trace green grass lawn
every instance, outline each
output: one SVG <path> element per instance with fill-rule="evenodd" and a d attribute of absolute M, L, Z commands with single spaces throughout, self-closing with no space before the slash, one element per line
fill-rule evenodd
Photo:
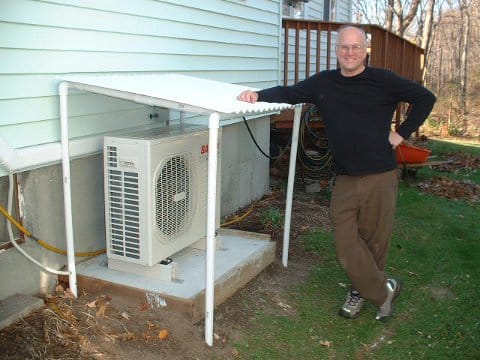
<path fill-rule="evenodd" d="M 242 343 L 236 345 L 242 359 L 480 359 L 480 312 L 477 307 L 480 297 L 480 212 L 478 204 L 440 198 L 420 192 L 414 185 L 402 181 L 400 185 L 396 221 L 386 273 L 400 277 L 404 280 L 404 290 L 398 300 L 394 317 L 384 324 L 374 320 L 376 309 L 368 303 L 357 318 L 352 320 L 343 319 L 337 313 L 347 291 L 348 280 L 336 261 L 330 232 L 314 231 L 301 239 L 305 247 L 320 254 L 322 259 L 307 281 L 289 288 L 289 303 L 295 308 L 297 314 L 288 316 L 257 313 L 252 326 Z M 480 147 L 437 142 L 434 146 L 445 154 L 460 149 L 480 155 Z M 444 175 L 433 171 L 422 173 L 424 177 Z"/>

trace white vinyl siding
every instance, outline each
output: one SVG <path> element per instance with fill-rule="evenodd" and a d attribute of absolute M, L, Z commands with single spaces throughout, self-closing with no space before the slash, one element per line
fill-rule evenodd
<path fill-rule="evenodd" d="M 352 0 L 330 0 L 330 19 L 324 19 L 324 0 L 319 1 L 317 0 L 315 1 L 311 1 L 307 3 L 308 7 L 308 12 L 307 14 L 309 19 L 314 19 L 326 21 L 345 22 L 351 22 L 352 18 Z M 331 17 L 334 16 L 334 18 Z"/>
<path fill-rule="evenodd" d="M 103 0 L 61 0 L 45 1 L 5 0 L 0 2 L 0 112 L 0 135 L 14 148 L 58 141 L 60 136 L 58 94 L 58 76 L 67 73 L 145 72 L 176 72 L 216 80 L 243 84 L 260 88 L 274 85 L 278 83 L 279 0 L 233 1 L 211 0 L 207 1 Z M 77 137 L 150 122 L 151 109 L 134 103 L 89 94 L 74 94 L 69 101 L 71 120 L 70 137 Z"/>
<path fill-rule="evenodd" d="M 336 21 L 341 22 L 352 22 L 352 16 L 353 18 L 352 9 L 352 1 L 337 1 L 336 8 Z"/>

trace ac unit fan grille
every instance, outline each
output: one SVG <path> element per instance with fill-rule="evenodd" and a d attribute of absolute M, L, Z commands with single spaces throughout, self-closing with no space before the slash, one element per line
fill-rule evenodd
<path fill-rule="evenodd" d="M 189 154 L 182 154 L 171 157 L 163 164 L 156 180 L 156 187 L 155 191 L 156 197 L 156 222 L 157 228 L 161 235 L 160 241 L 167 243 L 171 242 L 186 232 L 190 228 L 192 221 L 192 208 L 193 204 L 192 193 L 192 174 L 191 163 Z"/>
<path fill-rule="evenodd" d="M 133 172 L 125 172 L 117 170 L 109 169 L 107 174 L 108 189 L 108 201 L 110 221 L 109 222 L 109 237 L 110 235 L 109 249 L 111 253 L 117 255 L 128 258 L 136 259 L 140 259 L 139 202 L 139 193 L 138 174 Z"/>

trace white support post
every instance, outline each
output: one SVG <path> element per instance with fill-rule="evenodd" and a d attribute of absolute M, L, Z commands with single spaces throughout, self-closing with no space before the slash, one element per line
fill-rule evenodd
<path fill-rule="evenodd" d="M 205 341 L 209 346 L 213 346 L 213 329 L 214 307 L 214 272 L 216 241 L 215 235 L 216 217 L 216 200 L 218 145 L 218 134 L 220 115 L 217 113 L 212 113 L 209 117 L 208 171 L 207 210 L 206 248 L 206 280 L 205 303 Z"/>
<path fill-rule="evenodd" d="M 77 283 L 75 263 L 74 238 L 73 233 L 73 221 L 72 212 L 71 189 L 70 163 L 69 142 L 68 119 L 68 83 L 62 81 L 59 86 L 60 108 L 61 142 L 61 148 L 62 162 L 64 202 L 65 224 L 66 237 L 67 255 L 69 278 L 69 284 L 70 290 L 76 298 L 78 294 L 77 289 Z"/>
<path fill-rule="evenodd" d="M 292 136 L 289 165 L 289 171 L 287 187 L 287 192 L 285 214 L 284 234 L 283 243 L 282 263 L 284 267 L 287 267 L 288 262 L 289 242 L 291 220 L 291 216 L 295 175 L 296 162 L 297 154 L 299 131 L 302 108 L 302 104 L 297 104 L 294 109 L 294 118 L 292 132 Z"/>

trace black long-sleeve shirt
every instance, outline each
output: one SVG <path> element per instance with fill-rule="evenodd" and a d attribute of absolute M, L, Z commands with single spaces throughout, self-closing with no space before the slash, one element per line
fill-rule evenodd
<path fill-rule="evenodd" d="M 279 86 L 259 91 L 258 101 L 271 102 L 283 102 L 292 104 L 305 103 L 315 104 L 319 109 L 326 127 L 326 132 L 334 159 L 337 174 L 350 175 L 364 175 L 384 172 L 395 169 L 397 165 L 394 151 L 388 139 L 394 112 L 399 101 L 411 104 L 410 110 L 404 122 L 399 126 L 398 133 L 406 140 L 423 123 L 433 107 L 436 98 L 430 91 L 415 82 L 401 77 L 387 70 L 368 67 L 362 73 L 351 77 L 342 76 L 340 69 L 320 72 L 292 86 Z"/>

